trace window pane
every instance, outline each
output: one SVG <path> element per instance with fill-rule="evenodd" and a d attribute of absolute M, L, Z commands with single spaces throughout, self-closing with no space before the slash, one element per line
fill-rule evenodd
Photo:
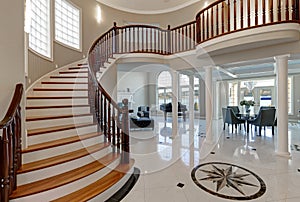
<path fill-rule="evenodd" d="M 164 71 L 160 73 L 158 77 L 158 101 L 159 105 L 165 103 L 173 102 L 172 101 L 172 92 L 171 88 L 172 82 L 171 74 L 167 71 Z"/>
<path fill-rule="evenodd" d="M 55 3 L 55 38 L 56 40 L 74 48 L 79 49 L 80 49 L 80 17 L 81 17 L 79 8 L 76 7 L 70 3 L 66 0 L 56 0 Z"/>
<path fill-rule="evenodd" d="M 31 0 L 31 4 L 32 14 L 30 31 L 29 38 L 29 47 L 35 51 L 47 57 L 51 57 L 51 48 L 50 27 L 50 1 L 48 0 Z"/>

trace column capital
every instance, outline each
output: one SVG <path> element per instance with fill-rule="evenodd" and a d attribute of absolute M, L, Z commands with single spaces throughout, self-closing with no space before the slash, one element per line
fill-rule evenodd
<path fill-rule="evenodd" d="M 274 60 L 276 61 L 281 59 L 285 59 L 286 57 L 286 59 L 290 57 L 290 54 L 286 54 L 282 55 L 274 56 Z"/>

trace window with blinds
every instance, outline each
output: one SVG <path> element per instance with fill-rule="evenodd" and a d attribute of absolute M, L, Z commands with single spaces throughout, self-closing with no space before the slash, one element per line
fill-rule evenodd
<path fill-rule="evenodd" d="M 237 83 L 229 83 L 228 87 L 229 95 L 228 100 L 229 98 L 228 103 L 228 105 L 231 106 L 236 106 L 240 105 L 238 103 L 238 95 L 237 97 L 238 88 L 237 90 L 238 86 Z"/>
<path fill-rule="evenodd" d="M 70 2 L 66 0 L 55 0 L 55 40 L 66 45 L 81 51 L 81 10 L 73 4 Z"/>
<path fill-rule="evenodd" d="M 31 22 L 29 36 L 29 48 L 42 55 L 48 57 L 46 58 L 51 58 L 52 56 L 51 52 L 51 48 L 50 15 L 50 0 L 31 0 Z"/>

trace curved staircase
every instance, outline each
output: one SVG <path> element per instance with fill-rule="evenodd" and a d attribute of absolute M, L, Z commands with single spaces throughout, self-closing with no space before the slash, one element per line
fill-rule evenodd
<path fill-rule="evenodd" d="M 133 160 L 128 164 L 121 164 L 121 154 L 113 151 L 110 143 L 106 141 L 106 137 L 98 128 L 97 124 L 94 122 L 88 99 L 88 69 L 86 63 L 73 66 L 70 65 L 57 70 L 45 76 L 26 92 L 26 119 L 27 139 L 28 147 L 22 151 L 23 159 L 23 166 L 18 170 L 17 181 L 18 187 L 10 196 L 10 201 L 86 201 L 90 200 L 99 201 L 105 201 L 124 185 L 133 171 Z"/>

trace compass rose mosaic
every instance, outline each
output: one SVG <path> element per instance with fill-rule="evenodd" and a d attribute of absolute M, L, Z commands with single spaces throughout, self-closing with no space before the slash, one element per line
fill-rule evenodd
<path fill-rule="evenodd" d="M 197 186 L 213 195 L 224 198 L 228 199 L 237 200 L 249 200 L 253 199 L 258 198 L 263 195 L 266 191 L 266 186 L 263 180 L 257 175 L 251 171 L 242 167 L 235 165 L 227 163 L 219 162 L 210 162 L 208 163 L 200 164 L 192 170 L 191 176 L 193 180 Z"/>

